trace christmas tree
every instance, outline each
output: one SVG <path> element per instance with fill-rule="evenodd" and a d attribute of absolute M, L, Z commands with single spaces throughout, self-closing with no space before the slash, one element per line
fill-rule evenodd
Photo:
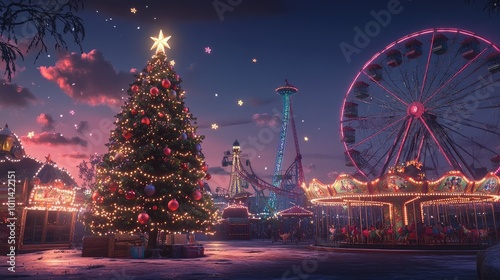
<path fill-rule="evenodd" d="M 111 133 L 107 153 L 103 155 L 102 161 L 97 169 L 96 181 L 91 199 L 91 210 L 84 221 L 94 234 L 146 232 L 156 233 L 161 230 L 167 233 L 200 231 L 207 232 L 215 220 L 216 215 L 211 197 L 204 189 L 204 180 L 210 179 L 201 146 L 203 136 L 196 135 L 196 120 L 185 105 L 185 93 L 181 87 L 181 80 L 173 68 L 173 61 L 168 62 L 163 46 L 169 47 L 161 30 L 158 38 L 151 37 L 155 42 L 152 48 L 157 47 L 156 53 L 136 79 L 128 91 L 129 96 L 115 122 L 116 127 Z"/>

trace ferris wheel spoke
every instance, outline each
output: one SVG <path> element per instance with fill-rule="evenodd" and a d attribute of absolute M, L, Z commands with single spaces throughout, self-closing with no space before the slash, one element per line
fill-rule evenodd
<path fill-rule="evenodd" d="M 415 157 L 415 158 L 418 162 L 420 159 L 420 157 L 422 153 L 424 144 L 425 137 L 423 134 L 420 139 L 420 141 L 417 153 Z"/>
<path fill-rule="evenodd" d="M 400 143 L 400 140 L 403 135 L 404 131 L 405 131 L 405 127 L 409 128 L 408 124 L 406 127 L 403 122 L 397 134 L 394 138 L 394 141 L 392 145 L 389 149 L 389 150 L 386 154 L 386 158 L 381 170 L 379 176 L 382 176 L 385 171 L 386 170 L 394 152 L 398 144 L 403 145 L 403 143 Z M 408 121 L 408 123 L 411 123 L 411 121 Z M 405 118 L 408 119 L 408 117 Z M 409 118 L 410 120 L 412 119 L 410 118 Z"/>
<path fill-rule="evenodd" d="M 397 120 L 396 120 L 389 124 L 372 134 L 365 137 L 362 141 L 358 142 L 357 143 L 350 146 L 352 148 L 356 148 L 361 145 L 368 141 L 372 140 L 375 137 L 389 129 L 394 126 L 398 123 L 402 121 L 408 117 L 406 116 L 405 116 L 401 118 Z"/>
<path fill-rule="evenodd" d="M 395 158 L 394 165 L 396 165 L 399 161 L 403 148 L 404 147 L 406 146 L 406 142 L 408 135 L 413 119 L 411 116 L 410 118 L 408 118 L 406 129 L 404 133 L 403 138 L 399 146 L 399 148 Z"/>
<path fill-rule="evenodd" d="M 497 153 L 493 150 L 484 145 L 483 144 L 476 141 L 472 138 L 465 135 L 452 127 L 445 125 L 441 125 L 445 128 L 451 131 L 460 136 L 464 139 L 471 142 L 479 147 L 492 153 L 492 154 L 496 154 Z M 492 132 L 498 136 L 500 136 L 500 133 Z M 461 147 L 461 145 L 457 145 L 460 147 Z M 490 132 L 492 131 L 487 131 Z"/>
<path fill-rule="evenodd" d="M 443 143 L 447 143 L 448 149 L 448 150 L 452 151 L 455 156 L 453 159 L 457 166 L 455 168 L 465 173 L 465 169 L 474 177 L 475 173 L 462 155 L 463 154 L 458 151 L 458 149 L 462 150 L 462 152 L 468 155 L 472 158 L 473 158 L 473 156 L 470 152 L 465 149 L 460 145 L 453 140 L 448 134 L 444 133 L 444 130 L 441 125 L 437 124 L 438 125 L 440 129 L 438 130 L 440 131 L 439 135 L 441 136 Z M 454 129 L 450 129 L 456 133 L 457 133 Z"/>
<path fill-rule="evenodd" d="M 431 82 L 427 90 L 424 89 L 425 95 L 431 94 L 434 84 L 439 76 L 439 79 L 436 86 L 443 84 L 445 80 L 450 78 L 452 74 L 454 69 L 450 63 L 446 63 L 446 61 L 456 61 L 459 56 L 458 52 L 453 53 L 447 50 L 443 55 L 437 56 L 437 61 L 433 63 L 433 73 Z M 459 34 L 458 31 L 453 38 L 449 47 L 449 49 L 454 49 L 458 42 L 457 38 Z M 440 69 L 445 66 L 447 66 L 445 70 Z M 423 98 L 419 100 L 422 102 Z"/>
<path fill-rule="evenodd" d="M 453 163 L 447 152 L 446 152 L 444 148 L 438 140 L 436 136 L 427 123 L 424 119 L 425 118 L 419 118 L 431 137 L 441 153 L 443 155 L 450 166 L 455 167 Z"/>
<path fill-rule="evenodd" d="M 409 104 L 403 100 L 393 92 L 389 90 L 385 87 L 379 82 L 375 82 L 378 86 L 388 93 L 396 100 L 397 100 L 406 106 Z M 367 73 L 363 70 L 362 73 L 368 77 L 369 77 Z"/>
<path fill-rule="evenodd" d="M 444 92 L 444 90 L 441 94 L 441 98 L 445 100 L 452 98 L 454 98 L 450 100 L 454 101 L 462 99 L 467 95 L 473 92 L 478 89 L 472 89 L 473 87 L 478 85 L 481 81 L 482 80 L 477 80 L 474 82 L 469 83 L 465 85 L 460 84 L 472 76 L 471 75 L 475 73 L 476 71 L 480 69 L 480 67 L 477 67 L 474 71 L 470 73 L 461 80 L 460 82 L 455 84 Z"/>
<path fill-rule="evenodd" d="M 489 48 L 484 48 L 477 56 L 472 59 L 467 63 L 459 70 L 448 80 L 439 88 L 426 99 L 423 103 L 425 105 L 430 100 L 438 93 L 447 85 L 452 81 L 459 75 L 470 65 L 488 49 Z"/>
<path fill-rule="evenodd" d="M 462 105 L 463 107 L 472 101 L 478 101 L 476 102 L 498 99 L 498 97 L 492 96 L 488 93 L 484 98 L 480 98 L 482 94 L 475 94 L 472 98 L 474 100 L 466 99 L 466 97 L 483 89 L 489 89 L 492 85 L 500 80 L 500 78 L 487 84 L 485 82 L 481 85 L 478 84 L 482 82 L 479 80 L 473 83 L 462 89 L 464 91 L 457 91 L 449 95 L 454 97 L 450 98 L 444 100 L 444 101 L 434 105 L 436 107 L 429 107 L 428 110 L 431 111 L 442 108 L 451 106 L 452 105 L 455 107 Z M 475 86 L 474 90 L 469 88 Z M 459 101 L 462 100 L 462 102 Z"/>
<path fill-rule="evenodd" d="M 422 83 L 420 90 L 420 94 L 418 100 L 422 102 L 422 98 L 424 90 L 430 63 L 432 52 L 436 31 L 434 31 L 432 37 L 431 42 L 429 46 L 428 56 L 423 78 Z"/>

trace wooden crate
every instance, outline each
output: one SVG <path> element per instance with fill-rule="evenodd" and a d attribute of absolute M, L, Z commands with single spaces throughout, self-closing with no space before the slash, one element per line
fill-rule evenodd
<path fill-rule="evenodd" d="M 86 236 L 83 238 L 82 253 L 82 257 L 108 257 L 110 250 L 110 244 L 111 244 L 109 236 Z M 114 241 L 113 244 L 114 246 Z"/>
<path fill-rule="evenodd" d="M 183 257 L 186 258 L 193 258 L 200 257 L 204 256 L 204 249 L 203 245 L 184 245 L 183 248 Z"/>

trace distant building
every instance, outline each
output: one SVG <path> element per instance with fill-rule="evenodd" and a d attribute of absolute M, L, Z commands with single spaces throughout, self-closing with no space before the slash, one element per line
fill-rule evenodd
<path fill-rule="evenodd" d="M 84 202 L 84 195 L 83 191 L 67 171 L 57 166 L 48 154 L 44 163 L 25 154 L 22 144 L 17 136 L 6 125 L 0 132 L 0 248 L 1 254 L 5 254 L 13 246 L 20 251 L 30 251 L 54 248 L 64 248 L 70 247 L 73 241 L 74 226 L 77 214 Z"/>

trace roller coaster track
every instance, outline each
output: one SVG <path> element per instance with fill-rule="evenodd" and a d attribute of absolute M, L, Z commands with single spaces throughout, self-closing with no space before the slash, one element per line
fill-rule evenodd
<path fill-rule="evenodd" d="M 262 190 L 267 190 L 272 191 L 280 195 L 287 196 L 293 198 L 300 196 L 302 194 L 297 192 L 286 190 L 280 187 L 281 186 L 276 187 L 260 178 L 255 174 L 251 166 L 250 160 L 246 159 L 246 165 L 249 165 L 250 173 L 246 171 L 243 165 L 240 160 L 240 166 L 236 169 L 239 176 L 249 183 L 253 185 Z"/>

